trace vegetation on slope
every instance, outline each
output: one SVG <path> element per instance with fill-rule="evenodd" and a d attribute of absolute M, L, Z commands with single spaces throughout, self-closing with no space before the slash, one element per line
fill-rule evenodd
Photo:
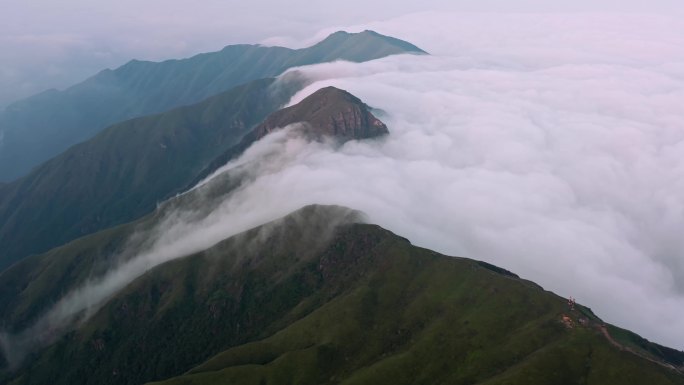
<path fill-rule="evenodd" d="M 475 261 L 444 256 L 415 246 L 378 226 L 352 223 L 357 215 L 341 208 L 311 206 L 281 220 L 229 239 L 204 252 L 157 267 L 116 295 L 95 317 L 45 351 L 15 376 L 11 383 L 119 384 L 168 379 L 164 384 L 441 384 L 622 384 L 627 383 L 684 384 L 684 377 L 675 371 L 613 346 L 597 328 L 597 321 L 584 319 L 582 311 L 569 309 L 565 300 L 525 280 L 496 272 Z"/>
<path fill-rule="evenodd" d="M 67 292 L 82 284 L 86 278 L 97 278 L 108 268 L 120 261 L 127 260 L 145 248 L 147 239 L 154 238 L 150 234 L 167 216 L 172 215 L 179 210 L 185 212 L 192 211 L 196 216 L 208 215 L 230 194 L 243 183 L 245 172 L 252 166 L 248 163 L 233 172 L 227 172 L 196 189 L 174 197 L 163 203 L 152 213 L 136 221 L 84 237 L 41 255 L 25 259 L 0 274 L 0 329 L 14 331 L 25 328 L 45 305 L 56 301 Z M 272 130 L 296 122 L 305 122 L 307 133 L 314 137 L 325 136 L 335 138 L 341 142 L 353 139 L 365 139 L 388 133 L 387 127 L 373 116 L 364 103 L 347 92 L 333 87 L 327 87 L 313 93 L 296 105 L 271 114 L 263 123 L 258 125 L 226 154 L 236 155 Z M 150 172 L 150 182 L 135 186 L 142 193 L 149 193 L 148 188 L 157 184 L 154 172 Z M 93 201 L 92 210 L 113 205 L 113 201 L 106 196 L 100 201 Z M 64 205 L 64 196 L 56 195 L 42 204 L 46 205 Z M 46 227 L 53 237 L 64 233 L 65 227 Z M 124 189 L 113 196 L 124 202 L 127 195 Z M 213 162 L 216 166 L 225 164 L 229 159 L 220 159 L 221 163 Z M 160 174 L 165 171 L 162 163 L 157 170 Z M 130 168 L 136 168 L 136 162 L 130 161 Z M 192 154 L 196 148 L 188 147 L 188 152 Z M 88 167 L 91 163 L 73 167 Z M 112 186 L 103 191 L 110 193 Z M 34 231 L 41 226 L 32 226 Z M 130 169 L 131 174 L 139 170 Z M 45 220 L 36 220 L 37 224 Z"/>
<path fill-rule="evenodd" d="M 51 90 L 10 105 L 0 113 L 0 127 L 5 136 L 0 147 L 0 181 L 10 181 L 28 173 L 32 168 L 60 153 L 75 144 L 91 137 L 109 125 L 128 119 L 162 112 L 176 107 L 193 104 L 244 83 L 258 79 L 277 76 L 289 68 L 310 64 L 341 60 L 362 62 L 400 53 L 424 53 L 420 49 L 406 42 L 369 31 L 352 34 L 338 31 L 314 46 L 296 50 L 280 47 L 267 47 L 256 45 L 231 45 L 218 52 L 200 54 L 184 60 L 168 60 L 160 63 L 134 60 L 114 70 L 105 70 L 81 83 L 62 91 Z"/>
<path fill-rule="evenodd" d="M 280 110 L 275 112 L 243 137 L 240 143 L 230 148 L 212 161 L 195 179 L 191 185 L 194 185 L 213 173 L 217 169 L 241 154 L 254 143 L 271 132 L 295 123 L 303 123 L 300 132 L 313 140 L 319 140 L 323 137 L 334 138 L 341 143 L 346 141 L 368 139 L 386 135 L 389 131 L 385 124 L 374 116 L 369 107 L 359 99 L 346 91 L 333 87 L 325 87 L 318 90 L 295 105 Z"/>
<path fill-rule="evenodd" d="M 133 220 L 153 210 L 158 203 L 190 187 L 273 130 L 297 122 L 307 123 L 307 134 L 314 137 L 327 136 L 343 141 L 369 138 L 388 133 L 387 127 L 373 115 L 362 101 L 345 91 L 330 86 L 317 91 L 296 105 L 273 113 L 258 126 L 253 126 L 290 98 L 300 86 L 298 81 L 272 83 L 272 78 L 253 82 L 193 106 L 180 108 L 160 115 L 136 119 L 111 127 L 89 141 L 74 147 L 62 155 L 46 163 L 28 176 L 0 189 L 0 217 L 7 218 L 0 226 L 0 269 L 28 254 L 43 252 L 81 236 L 115 225 Z"/>
<path fill-rule="evenodd" d="M 84 235 L 135 219 L 153 210 L 157 204 L 181 191 L 217 156 L 236 143 L 254 126 L 289 99 L 298 86 L 293 84 L 291 89 L 279 88 L 280 92 L 275 92 L 271 87 L 274 79 L 265 79 L 252 82 L 208 99 L 196 105 L 178 108 L 162 114 L 130 120 L 110 127 L 88 141 L 75 146 L 64 153 L 40 166 L 27 176 L 0 188 L 0 269 L 29 254 L 40 253 Z"/>

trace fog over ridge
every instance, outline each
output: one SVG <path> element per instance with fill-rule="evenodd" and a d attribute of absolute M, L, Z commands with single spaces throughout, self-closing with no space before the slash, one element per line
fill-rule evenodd
<path fill-rule="evenodd" d="M 241 3 L 212 0 L 206 0 L 199 6 L 191 0 L 150 0 L 143 2 L 128 0 L 113 2 L 94 2 L 86 0 L 64 0 L 57 3 L 47 0 L 17 1 L 8 0 L 0 16 L 0 49 L 3 53 L 3 61 L 0 65 L 0 107 L 50 88 L 63 88 L 93 75 L 100 70 L 121 65 L 130 59 L 157 60 L 190 56 L 197 53 L 221 49 L 224 45 L 242 43 L 263 43 L 294 47 L 320 29 L 394 18 L 405 14 L 427 10 L 438 12 L 463 12 L 471 16 L 478 12 L 495 12 L 500 13 L 521 12 L 568 13 L 615 12 L 639 14 L 683 15 L 684 6 L 680 0 L 576 0 L 572 2 L 551 2 L 547 0 L 426 0 L 422 1 L 396 0 L 391 3 L 348 0 L 343 3 L 317 3 L 306 0 L 292 0 L 286 3 L 270 0 L 256 0 Z"/>
<path fill-rule="evenodd" d="M 356 206 L 378 223 L 411 239 L 415 243 L 450 254 L 486 260 L 510 269 L 563 295 L 574 295 L 606 319 L 666 345 L 684 348 L 682 316 L 684 285 L 684 242 L 678 234 L 684 223 L 684 115 L 680 107 L 684 97 L 684 54 L 681 21 L 666 17 L 611 15 L 574 16 L 562 15 L 513 15 L 470 17 L 427 13 L 402 17 L 392 22 L 370 25 L 385 33 L 404 32 L 406 38 L 437 56 L 430 58 L 396 58 L 365 64 L 352 76 L 344 63 L 310 67 L 304 71 L 322 80 L 309 88 L 336 85 L 389 112 L 386 122 L 392 133 L 382 151 L 395 162 L 387 170 L 406 170 L 396 178 L 405 178 L 404 190 L 414 197 L 400 207 L 411 219 L 404 224 L 371 206 Z M 432 186 L 432 190 L 419 193 L 417 186 Z M 402 189 L 393 190 L 393 200 Z M 377 68 L 385 62 L 387 71 Z M 405 30 L 412 25 L 413 36 Z"/>
<path fill-rule="evenodd" d="M 253 164 L 247 183 L 207 214 L 175 212 L 157 230 L 153 248 L 139 256 L 156 255 L 145 268 L 182 255 L 176 245 L 192 245 L 193 251 L 206 248 L 235 232 L 276 218 L 307 204 L 337 204 L 365 212 L 370 220 L 418 244 L 446 254 L 484 260 L 510 270 L 564 296 L 574 296 L 605 320 L 668 346 L 684 349 L 684 240 L 680 236 L 684 223 L 684 44 L 684 22 L 663 16 L 481 15 L 477 17 L 449 14 L 422 13 L 362 26 L 388 34 L 403 30 L 402 37 L 435 55 L 431 56 L 402 55 L 360 64 L 340 62 L 297 68 L 314 83 L 293 97 L 292 105 L 322 87 L 332 85 L 345 90 L 386 113 L 378 117 L 387 124 L 391 135 L 379 140 L 350 142 L 335 150 L 328 144 L 306 142 L 288 130 L 278 132 L 257 143 L 234 164 Z M 80 289 L 83 297 L 65 300 L 69 308 L 85 309 L 93 302 L 88 293 L 108 278 Z M 136 277 L 123 269 L 111 272 L 119 287 Z"/>
<path fill-rule="evenodd" d="M 598 15 L 587 17 L 556 15 L 481 16 L 482 20 L 456 15 L 424 13 L 366 26 L 389 34 L 402 30 L 405 38 L 437 55 L 431 57 L 399 56 L 362 64 L 338 62 L 297 69 L 317 81 L 294 98 L 291 105 L 321 87 L 331 85 L 350 91 L 370 105 L 382 109 L 391 134 L 384 142 L 350 143 L 337 152 L 318 152 L 299 156 L 293 166 L 259 177 L 231 200 L 236 207 L 276 201 L 290 210 L 307 203 L 341 204 L 366 212 L 370 220 L 409 238 L 414 243 L 453 255 L 482 259 L 502 266 L 563 295 L 574 295 L 606 319 L 666 345 L 684 348 L 684 327 L 680 309 L 684 309 L 684 243 L 677 234 L 684 224 L 684 115 L 679 107 L 684 99 L 684 52 L 680 36 L 683 25 L 665 17 Z M 559 22 L 567 28 L 556 34 Z M 468 39 L 480 35 L 480 42 Z"/>

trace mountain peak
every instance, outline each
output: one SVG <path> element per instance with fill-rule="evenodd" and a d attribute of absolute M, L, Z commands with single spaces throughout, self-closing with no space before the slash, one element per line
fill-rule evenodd
<path fill-rule="evenodd" d="M 211 162 L 186 188 L 191 188 L 232 159 L 240 155 L 255 142 L 272 132 L 295 123 L 302 123 L 302 133 L 315 140 L 319 140 L 324 137 L 333 138 L 341 142 L 352 140 L 359 140 L 381 136 L 389 133 L 386 125 L 371 113 L 369 107 L 358 98 L 346 91 L 331 86 L 319 89 L 295 105 L 284 108 L 269 115 L 265 120 L 244 136 L 240 143 L 230 148 Z"/>
<path fill-rule="evenodd" d="M 352 33 L 340 32 L 332 35 L 314 46 L 297 49 L 240 44 L 228 46 L 219 51 L 199 54 L 185 59 L 173 59 L 157 62 L 133 60 L 113 70 L 100 72 L 87 80 L 62 91 L 55 91 L 16 102 L 0 113 L 0 125 L 5 133 L 2 162 L 0 160 L 0 180 L 11 181 L 28 174 L 32 168 L 63 152 L 73 145 L 90 139 L 110 125 L 133 118 L 164 112 L 177 107 L 194 105 L 210 97 L 255 80 L 278 76 L 290 68 L 339 60 L 363 62 L 397 54 L 424 52 L 410 43 L 371 32 Z"/>
<path fill-rule="evenodd" d="M 295 123 L 301 122 L 306 124 L 306 132 L 317 138 L 324 136 L 339 138 L 344 141 L 349 140 L 370 138 L 388 134 L 389 132 L 385 124 L 375 117 L 369 110 L 368 106 L 355 96 L 343 90 L 330 86 L 318 90 L 293 106 L 285 108 L 272 114 L 254 130 L 255 136 L 258 139 L 277 129 Z"/>
<path fill-rule="evenodd" d="M 427 52 L 406 41 L 381 34 L 371 30 L 366 30 L 356 33 L 352 33 L 344 31 L 338 31 L 333 33 L 317 44 L 309 48 L 312 50 L 321 50 L 328 52 L 345 51 L 345 60 L 358 61 L 363 57 L 376 56 L 379 58 L 395 54 L 409 53 L 416 54 L 427 54 Z"/>

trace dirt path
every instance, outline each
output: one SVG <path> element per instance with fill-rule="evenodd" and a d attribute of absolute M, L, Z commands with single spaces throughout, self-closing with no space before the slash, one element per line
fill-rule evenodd
<path fill-rule="evenodd" d="M 680 369 L 668 363 L 654 359 L 648 356 L 629 347 L 623 345 L 618 342 L 612 337 L 610 333 L 604 325 L 596 324 L 596 327 L 612 345 L 623 351 L 629 352 L 642 358 L 657 364 L 673 370 L 681 374 L 684 374 Z"/>

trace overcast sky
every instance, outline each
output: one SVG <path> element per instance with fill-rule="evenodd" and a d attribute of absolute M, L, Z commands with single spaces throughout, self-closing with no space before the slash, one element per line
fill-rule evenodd
<path fill-rule="evenodd" d="M 282 1 L 268 0 L 237 1 L 217 0 L 190 1 L 186 0 L 109 1 L 73 0 L 0 0 L 0 53 L 0 106 L 49 88 L 62 88 L 84 79 L 102 69 L 118 66 L 133 58 L 155 60 L 183 57 L 220 48 L 231 43 L 294 43 L 301 39 L 306 39 L 322 29 L 383 20 L 414 12 L 437 10 L 491 12 L 634 12 L 665 13 L 680 12 L 684 6 L 681 0 L 582 0 L 563 3 L 545 0 L 403 0 L 385 1 L 347 0 L 340 2 L 301 0 Z"/>

